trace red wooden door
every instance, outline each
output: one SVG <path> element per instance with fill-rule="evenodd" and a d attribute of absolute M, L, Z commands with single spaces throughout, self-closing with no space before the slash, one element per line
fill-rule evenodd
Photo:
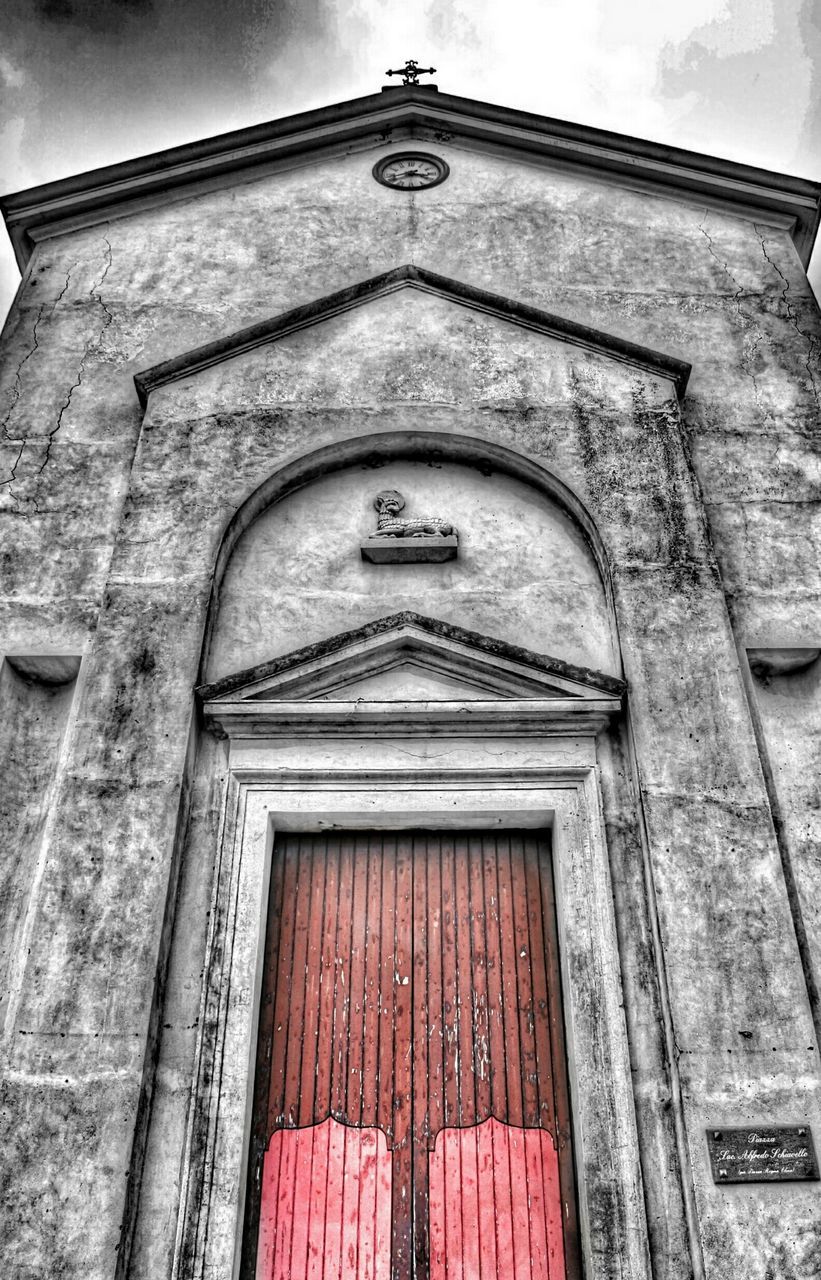
<path fill-rule="evenodd" d="M 574 1201 L 549 845 L 533 833 L 362 833 L 281 836 L 274 851 L 256 1082 L 245 1256 L 247 1280 L 508 1280 L 561 1280 L 577 1274 Z"/>

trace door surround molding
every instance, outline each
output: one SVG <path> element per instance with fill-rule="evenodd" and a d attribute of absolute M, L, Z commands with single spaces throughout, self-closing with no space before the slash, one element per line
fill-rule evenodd
<path fill-rule="evenodd" d="M 466 726 L 445 737 L 389 736 L 386 724 L 373 736 L 363 724 L 347 736 L 284 735 L 230 739 L 223 829 L 214 881 L 205 979 L 182 1180 L 174 1278 L 239 1275 L 269 874 L 276 830 L 457 828 L 551 828 L 558 931 L 578 1194 L 579 1230 L 586 1275 L 592 1280 L 648 1280 L 651 1274 L 609 866 L 603 828 L 593 733 L 529 732 L 473 735 Z"/>

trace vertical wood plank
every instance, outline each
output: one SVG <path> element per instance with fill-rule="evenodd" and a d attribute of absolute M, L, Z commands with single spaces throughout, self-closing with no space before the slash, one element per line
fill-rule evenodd
<path fill-rule="evenodd" d="M 510 1173 L 509 1128 L 491 1119 L 487 1124 L 492 1154 L 492 1193 L 496 1218 L 497 1265 L 500 1274 L 514 1278 L 514 1263 L 513 1228 Z"/>
<path fill-rule="evenodd" d="M 444 1035 L 442 973 L 443 937 L 441 883 L 441 840 L 434 836 L 429 842 L 426 863 L 427 897 L 427 988 L 428 1010 L 427 1045 L 428 1079 L 428 1107 L 427 1142 L 430 1147 L 432 1137 L 445 1125 L 444 1096 Z"/>
<path fill-rule="evenodd" d="M 368 842 L 361 837 L 354 838 L 353 893 L 349 974 L 349 1007 L 347 1048 L 346 1105 L 345 1112 L 348 1123 L 359 1126 L 362 1121 L 362 1103 L 365 1003 L 365 960 L 368 914 L 367 888 L 368 880 Z"/>
<path fill-rule="evenodd" d="M 342 1198 L 345 1172 L 345 1126 L 333 1120 L 326 1122 L 329 1131 L 328 1156 L 326 1175 L 327 1186 L 326 1201 L 326 1216 L 324 1242 L 327 1276 L 322 1280 L 338 1280 L 342 1273 L 343 1202 Z"/>
<path fill-rule="evenodd" d="M 264 1280 L 272 1275 L 275 1257 L 277 1213 L 282 1146 L 279 1134 L 274 1134 L 264 1156 L 263 1163 L 260 1203 L 260 1225 L 255 1274 L 258 1280 Z"/>
<path fill-rule="evenodd" d="M 543 959 L 533 955 L 530 940 L 527 887 L 524 857 L 524 841 L 520 833 L 513 833 L 510 840 L 514 944 L 517 974 L 517 997 L 519 1016 L 519 1036 L 522 1079 L 522 1125 L 534 1126 L 539 1124 L 539 1103 L 534 1021 L 533 970 L 543 966 Z"/>
<path fill-rule="evenodd" d="M 507 1095 L 506 1115 L 497 1117 L 520 1127 L 523 1120 L 522 1109 L 521 1045 L 519 1032 L 517 970 L 510 844 L 510 836 L 500 834 L 497 838 L 497 866 L 499 893 L 500 953 Z"/>
<path fill-rule="evenodd" d="M 387 835 L 383 839 L 382 901 L 380 937 L 378 1081 L 377 1120 L 389 1137 L 392 1145 L 395 1138 L 394 1121 L 394 1043 L 395 1021 L 394 985 L 395 975 L 394 957 L 395 947 L 396 885 L 396 837 Z"/>
<path fill-rule="evenodd" d="M 444 1180 L 444 1161 L 442 1153 L 448 1131 L 440 1130 L 437 1136 L 435 1148 L 430 1152 L 429 1163 L 429 1205 L 430 1227 L 430 1280 L 435 1280 L 446 1275 L 446 1258 L 447 1242 L 446 1219 L 446 1192 Z"/>
<path fill-rule="evenodd" d="M 469 879 L 472 970 L 472 1032 L 473 1036 L 472 1057 L 476 1101 L 475 1120 L 480 1121 L 487 1119 L 492 1109 L 490 1078 L 490 1030 L 488 1017 L 487 968 L 487 950 L 485 934 L 485 896 L 482 863 L 482 837 L 472 832 L 468 838 L 468 869 Z"/>
<path fill-rule="evenodd" d="M 501 956 L 501 925 L 499 911 L 499 898 L 496 838 L 489 836 L 484 840 L 483 869 L 485 916 L 485 940 L 491 1104 L 492 1114 L 502 1121 L 508 1117 L 505 1053 L 505 1040 Z"/>
<path fill-rule="evenodd" d="M 566 1273 L 565 1262 L 565 1222 L 564 1203 L 561 1186 L 559 1160 L 558 1153 L 549 1133 L 540 1129 L 541 1151 L 540 1169 L 542 1174 L 544 1213 L 546 1229 L 549 1280 L 565 1280 Z"/>
<path fill-rule="evenodd" d="M 368 872 L 366 896 L 367 917 L 364 943 L 365 959 L 361 1123 L 368 1128 L 378 1123 L 378 1089 L 380 1010 L 382 875 L 384 861 L 383 840 L 381 834 L 373 833 L 368 840 Z"/>
<path fill-rule="evenodd" d="M 340 1118 L 346 1117 L 347 1095 L 347 1064 L 350 997 L 350 958 L 353 900 L 353 838 L 346 833 L 339 840 L 339 897 L 337 914 L 333 1038 L 331 1086 L 331 1110 L 333 1115 Z"/>
<path fill-rule="evenodd" d="M 339 905 L 339 840 L 332 837 L 325 840 L 325 904 L 321 950 L 318 1006 L 317 1053 L 313 1121 L 320 1124 L 331 1113 L 331 1080 L 334 1049 L 334 1003 L 336 976 L 336 933 Z"/>
<path fill-rule="evenodd" d="M 481 1280 L 495 1280 L 500 1273 L 497 1257 L 497 1220 L 495 1200 L 492 1129 L 486 1121 L 475 1130 L 475 1141 L 477 1165 L 477 1186 L 479 1206 L 478 1213 L 478 1231 L 480 1247 L 480 1272 Z"/>
<path fill-rule="evenodd" d="M 296 884 L 298 853 L 296 841 L 286 838 L 276 842 L 283 864 L 283 890 L 280 932 L 280 968 L 274 1003 L 273 1034 L 268 1109 L 268 1133 L 284 1120 L 285 1098 L 285 1074 L 291 1012 L 291 995 L 296 907 Z"/>
<path fill-rule="evenodd" d="M 461 1154 L 458 1130 L 445 1130 L 444 1162 L 446 1241 L 446 1267 L 448 1280 L 470 1280 L 470 1277 L 465 1277 L 462 1203 L 461 1190 Z"/>
<path fill-rule="evenodd" d="M 359 1199 L 357 1217 L 357 1275 L 363 1280 L 373 1280 L 375 1262 L 374 1257 L 374 1226 L 376 1211 L 376 1198 L 378 1191 L 376 1175 L 377 1169 L 376 1136 L 374 1131 L 363 1129 L 361 1133 L 359 1160 Z"/>
<path fill-rule="evenodd" d="M 293 1213 L 294 1222 L 291 1247 L 290 1272 L 293 1279 L 303 1280 L 307 1273 L 309 1250 L 309 1237 L 311 1222 L 311 1197 L 313 1172 L 314 1132 L 312 1128 L 294 1130 L 293 1137 L 297 1151 L 295 1178 L 295 1191 Z"/>
<path fill-rule="evenodd" d="M 458 991 L 456 973 L 457 960 L 456 939 L 455 858 L 453 838 L 449 832 L 441 836 L 441 930 L 442 952 L 442 1029 L 443 1083 L 442 1100 L 443 1122 L 446 1126 L 459 1125 L 458 1029 L 457 1012 Z"/>
<path fill-rule="evenodd" d="M 429 1037 L 428 974 L 430 967 L 430 940 L 428 934 L 429 916 L 427 898 L 427 881 L 426 864 L 431 845 L 439 844 L 434 834 L 420 833 L 413 837 L 412 847 L 413 867 L 412 952 L 413 973 L 412 1034 L 412 1074 L 413 1234 L 414 1274 L 421 1277 L 428 1274 L 429 1235 L 428 1139 L 429 1135 L 428 1046 Z"/>
<path fill-rule="evenodd" d="M 535 838 L 526 839 L 525 858 L 525 874 L 527 893 L 532 975 L 534 1031 L 538 1093 L 539 1124 L 556 1134 L 553 1083 L 553 1064 L 546 952 L 542 913 L 542 892 L 540 878 L 538 843 Z"/>
<path fill-rule="evenodd" d="M 307 1126 L 313 1123 L 318 1053 L 318 1014 L 321 974 L 322 943 L 325 909 L 325 887 L 327 862 L 324 836 L 305 837 L 305 843 L 311 846 L 310 879 L 306 949 L 300 1075 L 297 1124 Z"/>
<path fill-rule="evenodd" d="M 360 1144 L 356 1130 L 345 1126 L 344 1171 L 341 1195 L 342 1201 L 342 1239 L 341 1243 L 342 1275 L 356 1277 L 357 1271 Z"/>
<path fill-rule="evenodd" d="M 543 1136 L 537 1129 L 523 1131 L 526 1167 L 526 1179 L 528 1223 L 530 1241 L 531 1269 L 534 1276 L 549 1277 L 550 1273 L 547 1243 L 547 1226 L 542 1144 L 539 1139 Z"/>
<path fill-rule="evenodd" d="M 331 1124 L 326 1122 L 303 1131 L 312 1141 L 311 1178 L 309 1197 L 309 1223 L 308 1228 L 306 1280 L 326 1280 L 325 1253 L 325 1240 L 328 1211 L 327 1201 L 329 1150 Z"/>
<path fill-rule="evenodd" d="M 524 1145 L 525 1130 L 508 1126 L 507 1135 L 509 1156 L 512 1223 L 512 1234 L 514 1254 L 513 1274 L 523 1280 L 528 1280 L 531 1275 L 531 1255 L 529 1231 L 529 1218 L 527 1200 L 527 1170 Z"/>
<path fill-rule="evenodd" d="M 409 1280 L 412 1264 L 412 1135 L 411 1131 L 412 1045 L 412 878 L 413 872 L 411 838 L 403 832 L 397 837 L 394 957 L 394 1077 L 393 1216 L 392 1267 L 395 1280 Z"/>
<path fill-rule="evenodd" d="M 280 1173 L 278 1187 L 278 1197 L 275 1215 L 276 1227 L 276 1245 L 272 1280 L 289 1280 L 290 1274 L 291 1246 L 293 1227 L 296 1180 L 297 1149 L 294 1130 L 279 1130 L 272 1139 L 280 1144 Z"/>
<path fill-rule="evenodd" d="M 375 1261 L 374 1280 L 390 1280 L 391 1261 L 392 1167 L 392 1153 L 388 1150 L 384 1135 L 381 1130 L 377 1130 L 378 1161 L 377 1174 L 377 1197 L 374 1218 L 375 1243 L 374 1247 Z"/>
<path fill-rule="evenodd" d="M 299 1118 L 301 1069 L 305 1012 L 305 994 L 307 975 L 308 936 L 310 920 L 310 905 L 312 890 L 313 851 L 310 841 L 288 836 L 288 846 L 296 846 L 297 872 L 293 962 L 292 960 L 289 1023 L 295 1030 L 289 1033 L 286 1047 L 285 1086 L 286 1105 L 284 1119 L 287 1126 L 298 1125 Z"/>
<path fill-rule="evenodd" d="M 473 1023 L 473 977 L 471 909 L 467 837 L 460 833 L 454 839 L 454 907 L 456 958 L 456 1022 L 457 1054 L 455 1068 L 458 1084 L 459 1110 L 459 1124 L 463 1126 L 472 1125 L 476 1120 L 474 1064 Z"/>
<path fill-rule="evenodd" d="M 480 1127 L 474 1127 L 459 1132 L 460 1164 L 460 1181 L 459 1196 L 462 1221 L 463 1263 L 465 1275 L 469 1280 L 480 1276 L 481 1260 L 479 1232 L 480 1216 L 478 1174 L 478 1152 Z"/>

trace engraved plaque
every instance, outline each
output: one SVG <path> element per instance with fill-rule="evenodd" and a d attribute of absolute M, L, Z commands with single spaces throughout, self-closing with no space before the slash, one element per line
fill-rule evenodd
<path fill-rule="evenodd" d="M 715 1182 L 723 1184 L 758 1181 L 818 1180 L 819 1172 L 811 1132 L 808 1126 L 761 1127 L 750 1128 L 714 1129 L 706 1130 L 712 1174 Z"/>

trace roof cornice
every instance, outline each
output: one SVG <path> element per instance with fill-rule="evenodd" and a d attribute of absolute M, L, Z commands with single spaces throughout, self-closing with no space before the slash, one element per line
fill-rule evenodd
<path fill-rule="evenodd" d="M 411 264 L 406 264 L 228 335 L 156 365 L 135 375 L 134 381 L 141 404 L 145 406 L 152 391 L 252 350 L 404 288 L 410 288 L 444 297 L 455 303 L 635 367 L 672 382 L 679 398 L 684 394 L 692 366 L 680 359 L 520 302 L 435 273 Z"/>
<path fill-rule="evenodd" d="M 808 263 L 821 214 L 821 184 L 815 182 L 606 131 L 438 92 L 433 86 L 392 86 L 379 93 L 305 112 L 92 171 L 2 197 L 0 203 L 20 265 L 24 267 L 38 239 L 126 214 L 133 209 L 180 198 L 269 166 L 398 131 L 431 129 L 484 146 L 606 176 L 630 186 L 696 200 L 749 216 L 776 219 L 789 229 L 803 264 Z"/>

